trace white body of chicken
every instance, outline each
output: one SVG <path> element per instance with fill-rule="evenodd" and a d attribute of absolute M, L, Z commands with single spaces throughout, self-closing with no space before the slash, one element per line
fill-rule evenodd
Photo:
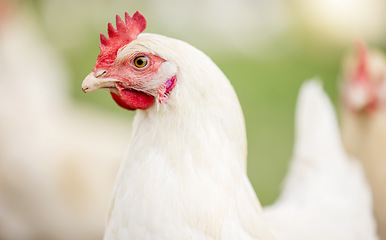
<path fill-rule="evenodd" d="M 362 167 L 357 160 L 349 158 L 343 147 L 338 126 L 333 107 L 319 82 L 311 81 L 304 84 L 300 92 L 297 103 L 294 150 L 289 172 L 285 180 L 284 188 L 279 198 L 275 204 L 264 209 L 266 216 L 273 227 L 278 239 L 332 239 L 377 239 L 375 221 L 372 212 L 372 195 L 364 173 Z"/>
<path fill-rule="evenodd" d="M 165 68 L 156 75 L 161 78 L 172 71 L 176 71 L 177 83 L 166 103 L 156 103 L 147 110 L 139 110 L 134 120 L 131 141 L 118 175 L 112 200 L 104 240 L 141 239 L 327 239 L 376 239 L 373 218 L 371 214 L 371 197 L 360 166 L 345 155 L 339 139 L 339 133 L 332 108 L 319 85 L 312 83 L 303 90 L 312 93 L 301 93 L 297 124 L 297 135 L 293 161 L 283 194 L 277 203 L 264 213 L 246 174 L 246 137 L 243 114 L 236 95 L 229 81 L 221 71 L 205 54 L 184 42 L 153 34 L 142 34 L 118 52 L 118 58 L 122 58 L 121 53 L 130 56 L 137 52 L 151 53 L 166 60 Z"/>

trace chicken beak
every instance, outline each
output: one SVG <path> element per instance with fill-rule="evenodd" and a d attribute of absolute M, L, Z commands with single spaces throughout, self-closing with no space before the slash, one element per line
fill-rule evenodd
<path fill-rule="evenodd" d="M 115 88 L 115 83 L 120 81 L 115 79 L 107 78 L 103 78 L 103 75 L 99 74 L 98 76 L 95 75 L 99 73 L 92 72 L 91 73 L 87 75 L 82 84 L 82 89 L 85 93 L 92 92 L 96 90 L 104 88 L 105 89 L 114 90 Z"/>

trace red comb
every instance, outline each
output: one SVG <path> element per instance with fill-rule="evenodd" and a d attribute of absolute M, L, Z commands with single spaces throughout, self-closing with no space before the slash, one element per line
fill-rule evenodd
<path fill-rule="evenodd" d="M 368 70 L 367 49 L 366 44 L 362 41 L 358 41 L 356 44 L 357 50 L 358 62 L 356 75 L 357 77 L 357 81 L 364 81 L 368 80 Z"/>
<path fill-rule="evenodd" d="M 101 65 L 107 65 L 112 63 L 116 57 L 119 49 L 125 45 L 136 39 L 141 32 L 146 28 L 146 21 L 143 15 L 136 11 L 132 17 L 125 11 L 125 21 L 118 15 L 116 15 L 116 30 L 110 21 L 108 24 L 108 37 L 101 33 L 100 36 L 100 43 L 99 47 L 100 49 L 100 53 L 98 57 L 96 67 L 101 67 Z"/>

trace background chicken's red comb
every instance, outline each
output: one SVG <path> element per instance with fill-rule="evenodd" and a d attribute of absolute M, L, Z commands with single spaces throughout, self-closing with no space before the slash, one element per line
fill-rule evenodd
<path fill-rule="evenodd" d="M 357 76 L 356 80 L 359 81 L 364 81 L 369 80 L 368 75 L 368 69 L 367 48 L 365 42 L 361 41 L 357 41 L 356 44 L 357 53 L 358 61 L 356 76 Z"/>
<path fill-rule="evenodd" d="M 100 67 L 104 65 L 108 65 L 112 63 L 116 57 L 118 50 L 125 45 L 136 39 L 141 32 L 146 28 L 146 21 L 143 15 L 136 11 L 132 17 L 125 11 L 125 21 L 118 15 L 116 15 L 116 30 L 110 21 L 108 24 L 108 37 L 101 33 L 100 36 L 100 53 L 98 57 L 96 67 Z"/>

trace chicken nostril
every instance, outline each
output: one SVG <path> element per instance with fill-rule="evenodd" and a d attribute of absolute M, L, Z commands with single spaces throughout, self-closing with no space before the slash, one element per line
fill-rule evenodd
<path fill-rule="evenodd" d="M 82 88 L 83 92 L 86 93 L 88 92 L 86 91 L 90 88 L 87 87 Z"/>
<path fill-rule="evenodd" d="M 95 77 L 97 78 L 102 76 L 106 74 L 107 71 L 105 70 L 100 70 L 96 72 Z"/>

